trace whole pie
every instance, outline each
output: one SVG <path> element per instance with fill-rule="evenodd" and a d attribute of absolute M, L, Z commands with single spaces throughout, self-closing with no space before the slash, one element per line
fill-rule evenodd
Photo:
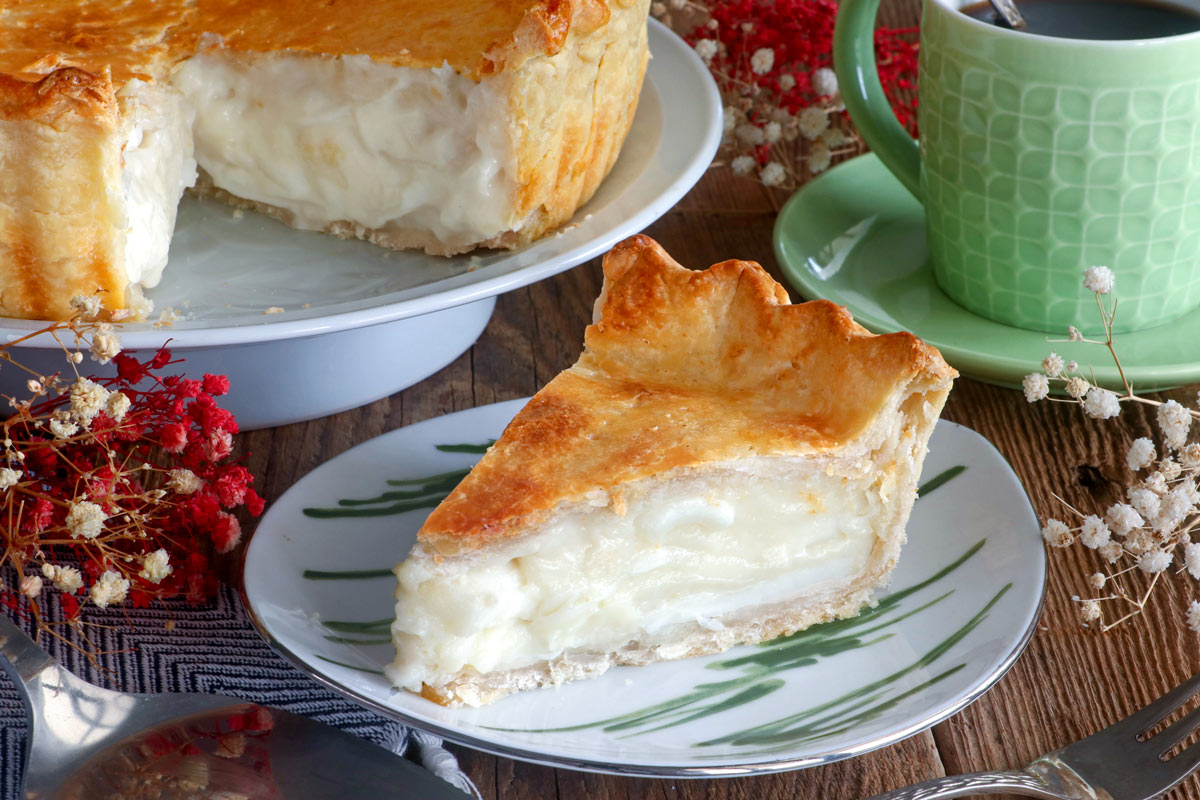
<path fill-rule="evenodd" d="M 534 396 L 460 485 L 429 515 L 408 558 L 396 568 L 395 661 L 386 672 L 396 685 L 446 704 L 483 704 L 515 691 L 598 675 L 611 667 L 717 652 L 740 643 L 763 641 L 858 612 L 886 580 L 898 559 L 928 440 L 956 375 L 935 349 L 907 333 L 873 336 L 827 300 L 791 305 L 784 289 L 754 262 L 726 261 L 699 272 L 680 267 L 651 239 L 639 235 L 620 244 L 604 259 L 604 285 L 581 357 Z"/>
<path fill-rule="evenodd" d="M 512 248 L 527 243 L 562 224 L 589 198 L 614 163 L 633 116 L 648 55 L 645 25 L 648 0 L 326 0 L 307 4 L 275 0 L 6 0 L 0 7 L 0 316 L 58 319 L 69 314 L 71 297 L 98 293 L 109 310 L 131 306 L 130 287 L 155 286 L 166 262 L 177 202 L 186 187 L 273 215 L 295 227 L 366 239 L 384 246 L 451 255 L 478 247 Z"/>

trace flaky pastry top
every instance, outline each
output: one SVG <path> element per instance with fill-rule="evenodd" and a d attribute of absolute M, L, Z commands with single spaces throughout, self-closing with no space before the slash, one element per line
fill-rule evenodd
<path fill-rule="evenodd" d="M 824 300 L 791 305 L 785 290 L 756 263 L 730 260 L 698 272 L 683 268 L 649 237 L 635 236 L 617 245 L 604 259 L 604 287 L 597 303 L 598 319 L 585 331 L 585 349 L 577 363 L 551 380 L 517 415 L 477 466 L 429 517 L 418 537 L 442 554 L 470 551 L 534 525 L 560 503 L 586 498 L 594 491 L 617 492 L 622 484 L 672 470 L 747 457 L 823 453 L 856 440 L 883 414 L 896 409 L 897 395 L 947 390 L 956 374 L 936 350 L 907 332 L 875 336 L 853 321 L 846 309 Z"/>
<path fill-rule="evenodd" d="M 432 68 L 447 64 L 473 79 L 523 62 L 527 58 L 560 51 L 572 27 L 585 34 L 607 22 L 610 2 L 625 4 L 626 0 L 320 0 L 311 3 L 279 0 L 8 0 L 0 5 L 0 74 L 34 81 L 60 67 L 75 67 L 99 76 L 109 69 L 118 87 L 131 77 L 163 81 L 178 62 L 193 54 L 205 33 L 220 36 L 228 48 L 251 52 L 283 51 L 324 55 L 362 55 L 397 66 Z"/>

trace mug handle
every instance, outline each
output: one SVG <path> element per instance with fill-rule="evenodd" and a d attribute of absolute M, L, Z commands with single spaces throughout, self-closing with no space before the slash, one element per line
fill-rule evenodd
<path fill-rule="evenodd" d="M 919 201 L 923 201 L 920 185 L 920 153 L 918 144 L 897 120 L 883 91 L 875 61 L 874 36 L 875 20 L 880 0 L 841 0 L 836 18 L 833 46 L 833 60 L 844 104 L 861 137 L 882 162 Z"/>

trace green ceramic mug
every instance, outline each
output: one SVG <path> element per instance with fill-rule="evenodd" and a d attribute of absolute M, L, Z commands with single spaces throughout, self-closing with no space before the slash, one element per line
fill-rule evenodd
<path fill-rule="evenodd" d="M 1090 265 L 1109 265 L 1117 276 L 1117 330 L 1134 330 L 1163 324 L 1200 306 L 1200 33 L 1155 39 L 1108 41 L 1055 38 L 1012 31 L 966 16 L 954 0 L 925 0 L 921 25 L 918 120 L 919 145 L 899 126 L 886 101 L 875 70 L 872 33 L 879 0 L 841 0 L 835 34 L 834 61 L 847 110 L 866 143 L 925 207 L 928 246 L 937 283 L 949 297 L 973 312 L 1007 325 L 1062 334 L 1069 324 L 1094 333 L 1100 326 L 1094 300 L 1081 286 L 1081 272 Z"/>

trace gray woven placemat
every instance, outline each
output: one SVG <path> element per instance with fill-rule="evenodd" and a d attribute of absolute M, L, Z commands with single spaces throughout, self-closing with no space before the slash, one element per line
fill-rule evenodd
<path fill-rule="evenodd" d="M 39 643 L 74 674 L 104 687 L 131 692 L 193 692 L 229 694 L 252 702 L 279 707 L 335 726 L 404 754 L 411 746 L 419 762 L 456 786 L 477 795 L 475 788 L 437 738 L 418 733 L 352 703 L 304 675 L 275 652 L 262 639 L 248 621 L 236 591 L 224 586 L 212 604 L 196 607 L 179 601 L 144 609 L 87 607 L 90 634 L 105 653 L 100 659 L 107 676 L 78 651 L 52 637 L 43 635 Z M 15 687 L 0 670 L 0 800 L 18 800 L 27 726 L 25 712 Z M 60 610 L 51 591 L 43 604 L 47 618 L 57 620 Z M 28 631 L 29 621 L 17 619 Z M 169 632 L 166 627 L 170 619 L 175 625 Z"/>

